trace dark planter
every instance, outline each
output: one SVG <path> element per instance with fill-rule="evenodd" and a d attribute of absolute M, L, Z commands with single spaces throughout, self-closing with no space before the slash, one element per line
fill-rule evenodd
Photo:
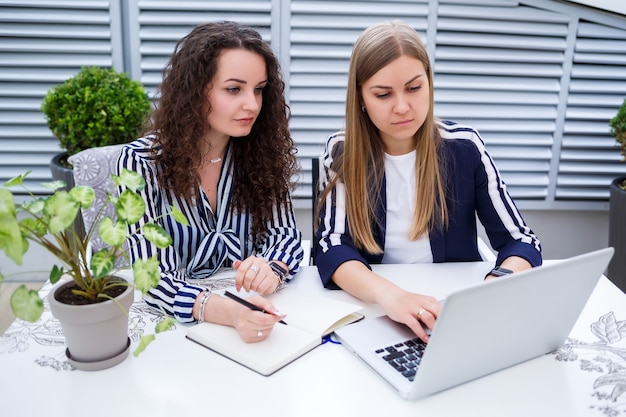
<path fill-rule="evenodd" d="M 63 152 L 56 155 L 52 158 L 50 165 L 51 172 L 53 180 L 61 180 L 65 181 L 67 185 L 65 189 L 68 190 L 74 186 L 74 179 L 73 172 L 72 168 L 66 166 L 61 162 L 64 161 L 67 163 L 67 153 Z"/>
<path fill-rule="evenodd" d="M 50 165 L 51 172 L 53 180 L 63 180 L 66 184 L 65 190 L 67 191 L 75 185 L 73 173 L 73 169 L 66 166 L 61 162 L 64 161 L 67 163 L 67 152 L 56 154 L 52 159 Z M 77 216 L 75 222 L 74 228 L 79 237 L 84 235 L 84 228 L 82 216 Z"/>
<path fill-rule="evenodd" d="M 624 292 L 626 292 L 626 190 L 621 189 L 618 184 L 626 180 L 626 176 L 615 179 L 611 184 L 610 189 L 609 228 L 609 246 L 615 247 L 615 253 L 609 265 L 607 275 L 610 280 Z"/>

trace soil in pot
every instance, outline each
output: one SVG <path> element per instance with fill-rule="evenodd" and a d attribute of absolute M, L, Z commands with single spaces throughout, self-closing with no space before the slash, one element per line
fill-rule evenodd
<path fill-rule="evenodd" d="M 80 287 L 76 284 L 72 284 L 59 289 L 55 294 L 55 299 L 63 304 L 74 305 L 88 305 L 108 301 L 106 298 L 98 298 L 94 301 L 88 299 L 82 296 L 75 294 L 72 290 L 80 290 Z M 116 298 L 126 291 L 126 286 L 118 286 L 106 289 L 103 293 L 112 298 Z"/>

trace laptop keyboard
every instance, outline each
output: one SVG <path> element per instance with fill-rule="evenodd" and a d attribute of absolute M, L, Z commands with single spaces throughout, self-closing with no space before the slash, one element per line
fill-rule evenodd
<path fill-rule="evenodd" d="M 419 366 L 426 344 L 421 339 L 417 338 L 412 339 L 389 346 L 375 350 L 375 353 L 386 362 L 410 381 L 413 381 L 416 371 Z"/>

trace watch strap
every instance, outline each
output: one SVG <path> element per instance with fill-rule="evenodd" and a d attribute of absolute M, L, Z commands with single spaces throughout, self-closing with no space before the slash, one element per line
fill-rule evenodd
<path fill-rule="evenodd" d="M 487 274 L 485 278 L 490 275 L 492 275 L 496 277 L 499 277 L 511 274 L 515 271 L 499 266 L 496 266 Z"/>

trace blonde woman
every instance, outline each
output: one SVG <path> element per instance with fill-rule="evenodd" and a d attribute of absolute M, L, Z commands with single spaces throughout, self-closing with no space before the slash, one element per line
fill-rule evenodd
<path fill-rule="evenodd" d="M 321 193 L 317 235 L 319 242 L 315 249 L 316 262 L 323 284 L 329 288 L 340 288 L 365 301 L 379 304 L 393 320 L 407 324 L 424 342 L 429 339 L 424 327 L 434 328 L 441 304 L 432 296 L 407 292 L 371 271 L 371 263 L 401 263 L 478 261 L 476 214 L 484 226 L 492 246 L 498 253 L 495 268 L 486 272 L 488 278 L 537 266 L 542 262 L 540 242 L 523 220 L 478 132 L 469 126 L 434 118 L 433 75 L 426 49 L 415 30 L 401 22 L 387 22 L 365 29 L 354 45 L 349 70 L 344 130 L 328 137 L 323 164 L 325 173 L 320 177 L 325 190 Z"/>

